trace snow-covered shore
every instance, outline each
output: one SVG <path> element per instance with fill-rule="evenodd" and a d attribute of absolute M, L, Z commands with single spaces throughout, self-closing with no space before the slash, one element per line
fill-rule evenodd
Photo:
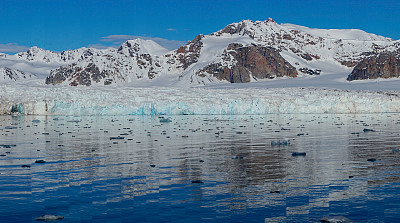
<path fill-rule="evenodd" d="M 66 87 L 41 87 L 14 85 L 2 85 L 0 89 L 0 114 L 9 114 L 13 111 L 17 111 L 22 114 L 49 115 L 168 115 L 197 114 L 195 115 L 209 114 L 218 115 L 222 114 L 233 115 L 244 115 L 303 113 L 311 114 L 316 113 L 367 113 L 400 112 L 400 92 L 391 92 L 377 91 L 373 92 L 363 91 L 355 91 L 315 88 L 243 88 L 231 89 L 193 88 L 114 88 L 107 87 L 95 88 L 80 87 L 76 88 Z"/>

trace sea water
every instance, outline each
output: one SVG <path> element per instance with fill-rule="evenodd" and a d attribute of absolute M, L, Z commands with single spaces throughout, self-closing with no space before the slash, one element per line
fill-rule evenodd
<path fill-rule="evenodd" d="M 0 116 L 0 222 L 34 222 L 35 218 L 45 214 L 59 215 L 65 217 L 60 222 L 319 222 L 324 216 L 344 217 L 354 222 L 395 222 L 400 220 L 400 114 L 377 114 L 355 115 L 327 114 L 297 115 L 234 116 L 167 116 L 172 122 L 160 122 L 161 117 L 153 116 Z M 275 141 L 288 142 L 284 144 L 271 143 Z M 303 155 L 291 155 L 296 152 Z"/>

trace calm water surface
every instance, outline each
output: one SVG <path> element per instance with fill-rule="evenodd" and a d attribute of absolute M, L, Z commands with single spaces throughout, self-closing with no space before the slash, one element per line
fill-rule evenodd
<path fill-rule="evenodd" d="M 318 222 L 323 216 L 344 216 L 354 222 L 400 222 L 400 114 L 350 115 L 319 115 L 225 116 L 171 116 L 172 123 L 160 123 L 159 117 L 141 116 L 110 116 L 102 117 L 80 116 L 0 116 L 0 222 L 34 222 L 36 217 L 46 214 L 65 216 L 60 222 Z M 290 139 L 290 146 L 271 146 L 271 141 L 283 140 Z M 306 156 L 292 156 L 292 152 L 306 152 Z M 117 140 L 109 137 L 125 137 Z M 43 159 L 46 163 L 34 163 Z M 375 131 L 362 131 L 368 128 Z"/>

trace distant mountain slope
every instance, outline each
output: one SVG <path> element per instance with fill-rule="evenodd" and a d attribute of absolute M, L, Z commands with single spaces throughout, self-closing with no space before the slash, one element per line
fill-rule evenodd
<path fill-rule="evenodd" d="M 16 81 L 22 79 L 30 79 L 36 77 L 30 73 L 28 73 L 18 70 L 12 69 L 7 67 L 3 67 L 1 68 L 0 69 L 0 82 L 11 81 Z"/>
<path fill-rule="evenodd" d="M 136 39 L 124 42 L 119 49 L 110 49 L 102 51 L 95 51 L 86 57 L 81 58 L 77 61 L 59 68 L 51 71 L 50 75 L 46 79 L 46 84 L 59 84 L 65 82 L 72 86 L 83 85 L 89 86 L 98 83 L 104 85 L 108 85 L 123 82 L 130 82 L 135 80 L 144 78 L 153 79 L 159 74 L 162 68 L 160 55 L 161 55 L 168 51 L 153 41 L 149 40 Z"/>
<path fill-rule="evenodd" d="M 109 85 L 147 80 L 151 81 L 168 79 L 180 86 L 191 86 L 201 84 L 218 83 L 223 82 L 242 83 L 282 77 L 291 77 L 314 75 L 325 75 L 336 72 L 345 72 L 371 56 L 383 53 L 396 51 L 399 47 L 396 41 L 389 38 L 367 33 L 361 30 L 325 29 L 313 29 L 302 26 L 290 24 L 278 24 L 272 18 L 265 21 L 256 21 L 244 20 L 238 23 L 233 23 L 218 31 L 207 35 L 199 35 L 185 45 L 173 51 L 169 51 L 152 41 L 139 39 L 126 41 L 117 49 L 111 48 L 102 50 L 87 48 L 65 51 L 58 53 L 45 50 L 34 47 L 25 52 L 14 55 L 0 55 L 0 66 L 10 63 L 4 61 L 17 61 L 20 65 L 13 68 L 22 70 L 32 68 L 32 73 L 38 72 L 47 73 L 46 84 L 59 84 L 75 86 L 80 85 Z"/>

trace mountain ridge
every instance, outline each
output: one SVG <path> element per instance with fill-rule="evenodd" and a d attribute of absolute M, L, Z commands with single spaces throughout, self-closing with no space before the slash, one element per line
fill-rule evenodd
<path fill-rule="evenodd" d="M 107 49 L 81 48 L 58 53 L 33 47 L 24 52 L 13 55 L 0 55 L 0 67 L 2 60 L 13 60 L 30 65 L 35 64 L 47 64 L 52 66 L 46 78 L 46 84 L 67 84 L 72 86 L 83 85 L 89 86 L 95 84 L 107 85 L 125 83 L 143 79 L 152 80 L 167 75 L 182 86 L 202 85 L 221 82 L 242 83 L 280 77 L 295 77 L 299 75 L 324 75 L 334 71 L 327 69 L 321 69 L 319 64 L 326 61 L 335 64 L 336 70 L 344 70 L 355 67 L 362 61 L 374 55 L 390 51 L 396 51 L 399 47 L 399 41 L 354 29 L 314 29 L 302 26 L 290 24 L 279 24 L 270 18 L 264 21 L 243 20 L 237 23 L 230 24 L 220 30 L 208 35 L 199 35 L 185 45 L 170 52 L 153 41 L 138 39 L 125 41 L 118 49 L 112 48 Z"/>

